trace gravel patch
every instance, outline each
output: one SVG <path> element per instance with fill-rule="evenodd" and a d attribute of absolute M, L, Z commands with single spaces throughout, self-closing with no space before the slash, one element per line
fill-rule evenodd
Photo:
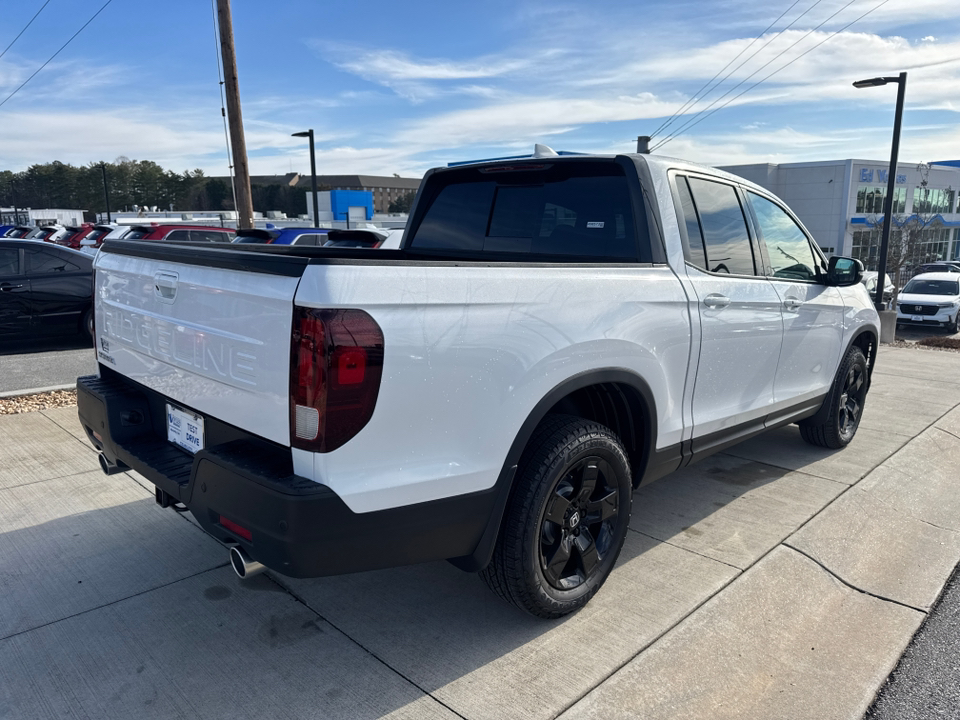
<path fill-rule="evenodd" d="M 63 390 L 36 394 L 11 397 L 0 399 L 0 415 L 15 414 L 39 411 L 54 408 L 72 406 L 77 405 L 77 390 Z"/>
<path fill-rule="evenodd" d="M 956 346 L 951 343 L 946 346 L 938 344 L 938 345 L 921 341 L 914 341 L 896 340 L 891 343 L 884 343 L 884 346 L 891 347 L 936 351 L 941 352 L 950 352 L 955 353 L 960 352 L 960 342 Z M 930 340 L 937 341 L 957 341 L 953 338 L 930 338 Z"/>

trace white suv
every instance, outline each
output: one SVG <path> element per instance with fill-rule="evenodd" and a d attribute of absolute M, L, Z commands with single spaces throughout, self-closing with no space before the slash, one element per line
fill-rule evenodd
<path fill-rule="evenodd" d="M 960 275 L 949 272 L 931 272 L 917 275 L 908 282 L 898 296 L 897 305 L 897 323 L 944 327 L 951 333 L 958 333 L 958 315 L 960 315 Z"/>

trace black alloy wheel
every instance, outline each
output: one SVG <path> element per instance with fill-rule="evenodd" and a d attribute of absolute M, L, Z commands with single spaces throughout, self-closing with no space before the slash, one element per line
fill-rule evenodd
<path fill-rule="evenodd" d="M 866 369 L 863 365 L 853 364 L 849 369 L 844 382 L 838 406 L 838 426 L 840 435 L 845 444 L 851 440 L 859 424 L 866 392 Z"/>
<path fill-rule="evenodd" d="M 558 479 L 549 496 L 540 525 L 539 557 L 541 570 L 551 586 L 559 590 L 572 590 L 592 578 L 613 546 L 618 508 L 618 491 L 615 474 L 609 463 L 597 456 L 590 456 L 579 461 L 562 477 Z"/>
<path fill-rule="evenodd" d="M 830 389 L 825 398 L 820 410 L 813 416 L 798 423 L 802 438 L 811 445 L 839 450 L 849 444 L 855 435 L 861 420 L 869 385 L 869 364 L 862 350 L 857 346 L 852 346 L 848 350 L 841 363 Z"/>
<path fill-rule="evenodd" d="M 491 561 L 479 574 L 493 592 L 531 614 L 543 618 L 558 618 L 584 607 L 609 576 L 625 541 L 631 513 L 633 488 L 630 462 L 617 435 L 605 426 L 578 416 L 548 415 L 534 433 L 522 455 Z"/>

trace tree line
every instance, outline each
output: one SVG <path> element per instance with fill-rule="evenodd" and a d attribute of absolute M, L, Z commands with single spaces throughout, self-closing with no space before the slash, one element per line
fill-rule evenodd
<path fill-rule="evenodd" d="M 132 210 L 134 205 L 141 207 L 156 206 L 161 210 L 205 211 L 235 210 L 232 190 L 228 181 L 218 178 L 206 177 L 201 169 L 187 170 L 181 173 L 166 169 L 149 160 L 139 161 L 121 157 L 105 165 L 111 211 Z M 78 166 L 56 161 L 33 165 L 23 172 L 0 171 L 0 207 L 62 208 L 81 209 L 97 215 L 106 211 L 101 163 Z M 305 190 L 280 184 L 252 186 L 254 209 L 258 211 L 278 210 L 293 218 L 306 212 Z"/>

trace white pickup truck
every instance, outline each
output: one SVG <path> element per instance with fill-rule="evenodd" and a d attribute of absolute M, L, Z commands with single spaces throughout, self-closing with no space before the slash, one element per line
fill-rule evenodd
<path fill-rule="evenodd" d="M 240 577 L 267 568 L 292 577 L 319 576 L 443 559 L 481 575 L 498 595 L 537 616 L 558 617 L 585 605 L 611 572 L 627 532 L 633 489 L 770 428 L 796 422 L 805 441 L 837 449 L 856 433 L 877 351 L 879 324 L 855 259 L 833 257 L 828 264 L 800 222 L 774 195 L 735 176 L 688 162 L 645 155 L 559 156 L 546 149 L 527 157 L 431 170 L 421 185 L 401 246 L 396 251 L 309 247 L 180 245 L 108 240 L 95 262 L 95 316 L 99 374 L 78 379 L 79 416 L 108 473 L 132 467 L 155 484 L 158 504 L 190 510 L 205 530 L 227 545 Z"/>

